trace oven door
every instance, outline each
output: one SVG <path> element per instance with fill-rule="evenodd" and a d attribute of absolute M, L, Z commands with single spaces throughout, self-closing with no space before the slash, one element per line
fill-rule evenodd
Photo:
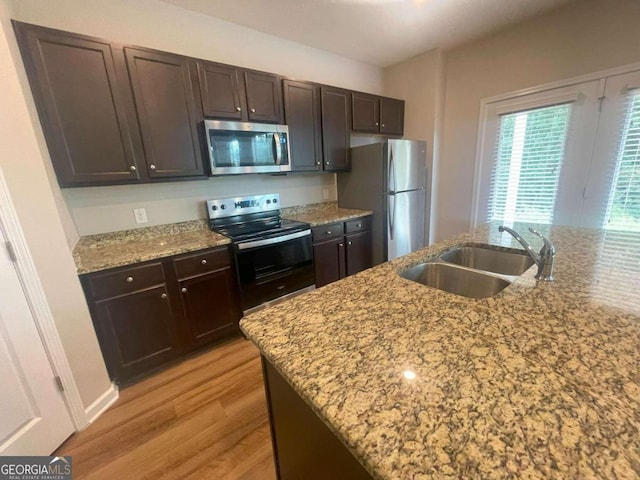
<path fill-rule="evenodd" d="M 237 273 L 241 292 L 241 301 L 243 311 L 282 296 L 314 284 L 314 275 L 312 245 L 310 230 L 301 231 L 279 237 L 257 240 L 249 242 L 235 244 L 235 252 Z"/>
<path fill-rule="evenodd" d="M 291 167 L 289 159 L 288 127 L 284 125 L 255 124 L 249 123 L 206 120 L 205 127 L 212 175 L 252 173 L 269 173 L 290 171 Z"/>

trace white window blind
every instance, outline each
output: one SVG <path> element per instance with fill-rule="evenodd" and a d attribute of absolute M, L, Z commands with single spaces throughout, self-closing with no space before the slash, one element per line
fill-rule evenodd
<path fill-rule="evenodd" d="M 537 223 L 552 223 L 561 167 L 563 162 L 572 106 L 571 104 L 561 104 L 506 114 L 500 116 L 490 189 L 488 211 L 488 220 L 517 221 Z"/>
<path fill-rule="evenodd" d="M 604 227 L 608 229 L 640 232 L 640 91 L 634 90 L 629 93 L 622 127 L 619 137 L 619 147 L 613 180 L 609 198 L 605 223 Z"/>

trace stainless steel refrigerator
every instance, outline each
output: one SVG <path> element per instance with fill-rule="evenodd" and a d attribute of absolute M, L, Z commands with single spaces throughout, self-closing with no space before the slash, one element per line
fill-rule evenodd
<path fill-rule="evenodd" d="M 372 229 L 373 241 L 373 265 L 413 252 L 425 246 L 425 220 L 427 216 L 427 193 L 426 142 L 407 140 L 388 140 L 384 142 L 356 147 L 350 149 L 351 171 L 338 174 L 338 202 L 340 207 L 370 210 L 374 212 Z"/>

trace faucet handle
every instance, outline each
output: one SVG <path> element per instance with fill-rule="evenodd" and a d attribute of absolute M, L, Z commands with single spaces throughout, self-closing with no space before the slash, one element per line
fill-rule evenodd
<path fill-rule="evenodd" d="M 541 256 L 554 256 L 556 252 L 555 247 L 551 241 L 534 229 L 530 227 L 529 230 L 531 233 L 539 237 L 543 241 L 544 245 L 541 250 L 540 253 Z"/>

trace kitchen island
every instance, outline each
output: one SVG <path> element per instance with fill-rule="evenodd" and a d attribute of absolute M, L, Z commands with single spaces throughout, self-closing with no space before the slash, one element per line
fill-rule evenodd
<path fill-rule="evenodd" d="M 434 257 L 453 246 L 471 243 L 487 243 L 509 248 L 521 248 L 509 235 L 499 233 L 496 225 L 486 225 L 244 318 L 240 327 L 262 352 L 266 371 L 280 376 L 370 477 L 384 479 L 473 478 L 635 478 L 640 474 L 640 236 L 574 228 L 538 226 L 557 248 L 554 283 L 535 281 L 535 265 L 495 297 L 478 300 L 457 296 L 401 278 L 397 273 Z M 276 459 L 283 479 L 291 461 L 276 450 Z M 525 233 L 527 226 L 515 223 L 512 228 Z M 536 249 L 540 240 L 524 235 Z M 300 445 L 311 439 L 301 434 Z"/>

